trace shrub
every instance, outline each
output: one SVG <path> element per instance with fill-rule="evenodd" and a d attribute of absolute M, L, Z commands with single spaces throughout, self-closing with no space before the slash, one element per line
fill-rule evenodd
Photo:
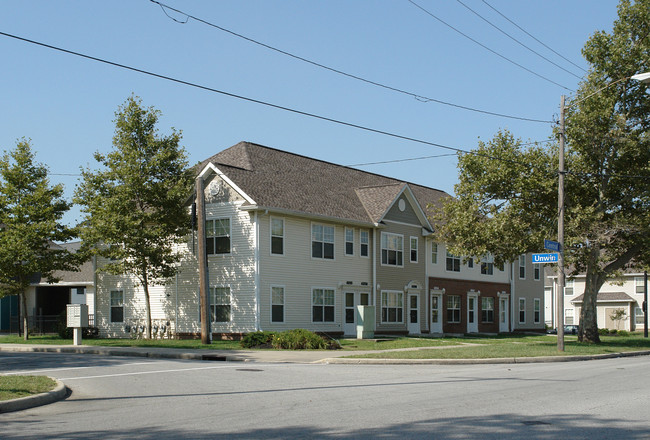
<path fill-rule="evenodd" d="M 259 331 L 255 332 L 249 333 L 242 337 L 240 344 L 243 348 L 251 348 L 270 347 L 275 334 L 275 332 L 265 331 Z"/>
<path fill-rule="evenodd" d="M 624 337 L 629 336 L 629 333 L 625 330 L 619 330 L 618 333 L 619 336 L 623 336 Z"/>
<path fill-rule="evenodd" d="M 610 335 L 609 334 L 609 330 L 605 328 L 602 328 L 598 330 L 599 335 L 604 336 Z"/>
<path fill-rule="evenodd" d="M 609 334 L 612 335 L 616 335 L 618 332 L 619 331 L 615 329 L 611 329 L 610 331 L 609 329 Z"/>
<path fill-rule="evenodd" d="M 328 343 L 320 336 L 310 331 L 303 329 L 295 329 L 279 333 L 274 336 L 272 342 L 272 347 L 279 349 L 324 349 L 328 348 Z"/>

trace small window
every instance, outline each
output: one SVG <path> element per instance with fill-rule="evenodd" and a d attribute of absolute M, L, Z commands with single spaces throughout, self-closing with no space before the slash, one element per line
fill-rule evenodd
<path fill-rule="evenodd" d="M 208 255 L 225 254 L 231 253 L 230 218 L 220 218 L 218 219 L 206 220 L 206 251 Z"/>
<path fill-rule="evenodd" d="M 330 289 L 323 289 L 320 288 L 312 290 L 312 322 L 335 322 L 335 299 L 334 290 Z"/>
<path fill-rule="evenodd" d="M 493 275 L 494 273 L 494 263 L 488 259 L 486 258 L 481 261 L 481 274 L 486 275 Z"/>
<path fill-rule="evenodd" d="M 354 255 L 354 229 L 350 228 L 345 228 L 345 255 Z"/>
<path fill-rule="evenodd" d="M 564 293 L 568 296 L 573 295 L 574 289 L 574 280 L 567 280 L 569 279 L 565 280 L 565 284 Z"/>
<path fill-rule="evenodd" d="M 381 293 L 382 317 L 382 323 L 403 323 L 403 292 L 387 292 L 385 291 Z"/>
<path fill-rule="evenodd" d="M 438 247 L 437 243 L 433 243 L 432 241 L 431 259 L 431 263 L 433 264 L 437 264 L 438 262 Z"/>
<path fill-rule="evenodd" d="M 75 290 L 77 295 L 84 295 L 85 293 L 85 287 L 76 287 Z"/>
<path fill-rule="evenodd" d="M 449 295 L 447 301 L 447 319 L 448 323 L 460 323 L 461 311 L 461 297 L 458 295 Z"/>
<path fill-rule="evenodd" d="M 635 310 L 635 324 L 638 325 L 644 325 L 644 313 L 642 308 L 640 307 L 636 307 Z"/>
<path fill-rule="evenodd" d="M 402 235 L 382 232 L 381 237 L 381 265 L 403 266 L 403 254 L 404 250 L 403 237 Z"/>
<path fill-rule="evenodd" d="M 519 302 L 519 323 L 525 323 L 526 321 L 525 303 L 525 299 L 520 297 Z"/>
<path fill-rule="evenodd" d="M 534 323 L 536 324 L 540 323 L 541 315 L 541 302 L 539 298 L 535 298 L 534 301 Z"/>
<path fill-rule="evenodd" d="M 452 254 L 447 251 L 446 260 L 446 271 L 460 272 L 460 268 L 461 262 L 460 257 Z"/>
<path fill-rule="evenodd" d="M 416 237 L 410 237 L 410 260 L 413 264 L 418 262 L 418 238 Z"/>
<path fill-rule="evenodd" d="M 474 267 L 474 263 L 473 258 L 470 257 L 467 261 L 467 264 L 468 268 L 472 268 Z"/>
<path fill-rule="evenodd" d="M 271 322 L 284 322 L 284 287 L 280 286 L 273 286 L 271 289 Z"/>
<path fill-rule="evenodd" d="M 231 322 L 231 302 L 230 287 L 209 287 L 211 300 L 210 309 L 212 322 Z"/>
<path fill-rule="evenodd" d="M 369 255 L 369 232 L 366 230 L 361 230 L 360 233 L 360 255 L 363 257 L 368 257 Z"/>
<path fill-rule="evenodd" d="M 486 323 L 490 323 L 494 322 L 494 297 L 481 297 L 481 316 L 482 322 Z"/>
<path fill-rule="evenodd" d="M 278 255 L 284 255 L 284 220 L 280 218 L 271 218 L 271 254 Z"/>
<path fill-rule="evenodd" d="M 334 226 L 329 226 L 317 224 L 312 224 L 312 258 L 330 259 L 334 259 Z"/>
<path fill-rule="evenodd" d="M 124 292 L 121 290 L 112 290 L 110 293 L 110 322 L 117 322 L 119 323 L 124 322 Z"/>
<path fill-rule="evenodd" d="M 540 280 L 541 270 L 539 264 L 535 264 L 534 267 L 534 280 L 538 281 Z"/>
<path fill-rule="evenodd" d="M 572 309 L 565 309 L 565 325 L 573 325 L 574 323 L 574 309 L 570 308 Z"/>
<path fill-rule="evenodd" d="M 439 323 L 439 296 L 436 295 L 431 297 L 431 303 L 432 311 L 431 309 L 432 317 L 432 323 Z"/>
<path fill-rule="evenodd" d="M 644 294 L 645 289 L 644 284 L 644 278 L 642 277 L 635 277 L 634 282 L 635 280 L 635 290 L 636 294 Z"/>
<path fill-rule="evenodd" d="M 526 256 L 524 255 L 520 255 L 519 258 L 519 278 L 521 279 L 525 279 L 526 277 Z"/>

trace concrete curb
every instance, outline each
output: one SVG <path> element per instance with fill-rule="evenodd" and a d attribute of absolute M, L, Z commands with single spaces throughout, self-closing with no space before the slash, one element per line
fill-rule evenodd
<path fill-rule="evenodd" d="M 16 399 L 4 401 L 0 401 L 0 414 L 27 409 L 52 403 L 59 401 L 65 398 L 67 392 L 64 383 L 54 378 L 49 377 L 57 383 L 53 390 L 43 393 Z"/>
<path fill-rule="evenodd" d="M 370 358 L 326 358 L 316 363 L 337 364 L 360 364 L 383 365 L 404 365 L 408 364 L 423 365 L 463 365 L 486 364 L 513 364 L 536 363 L 545 363 L 568 362 L 618 358 L 624 357 L 645 356 L 650 355 L 650 350 L 625 352 L 590 355 L 554 356 L 511 358 L 460 359 L 392 359 Z"/>

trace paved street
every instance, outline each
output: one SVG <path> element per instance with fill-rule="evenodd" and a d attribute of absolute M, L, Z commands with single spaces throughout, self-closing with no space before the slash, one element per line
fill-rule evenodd
<path fill-rule="evenodd" d="M 50 438 L 86 439 L 91 438 L 130 438 L 153 439 L 191 438 L 243 439 L 256 438 L 381 438 L 497 439 L 512 438 L 551 439 L 646 439 L 650 437 L 650 424 L 647 419 L 650 400 L 650 357 L 544 364 L 481 365 L 346 365 L 215 362 L 40 353 L 0 353 L 0 372 L 46 374 L 63 380 L 73 392 L 66 400 L 50 405 L 14 413 L 0 414 L 0 437 L 4 439 Z"/>

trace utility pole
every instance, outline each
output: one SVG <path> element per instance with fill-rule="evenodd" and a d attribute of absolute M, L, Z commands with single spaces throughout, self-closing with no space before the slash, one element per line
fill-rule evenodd
<path fill-rule="evenodd" d="M 565 166 L 564 161 L 565 139 L 565 95 L 561 95 L 560 121 L 559 126 L 560 131 L 559 146 L 559 161 L 558 184 L 558 240 L 559 246 L 558 271 L 558 288 L 556 293 L 557 321 L 557 347 L 558 351 L 564 351 L 564 297 L 565 275 L 564 248 L 564 188 Z"/>
<path fill-rule="evenodd" d="M 644 300 L 643 304 L 644 320 L 644 338 L 648 338 L 648 273 L 646 269 L 644 272 Z"/>
<path fill-rule="evenodd" d="M 199 284 L 200 305 L 201 327 L 201 340 L 202 344 L 211 344 L 211 337 L 209 317 L 208 288 L 208 276 L 206 244 L 205 217 L 204 182 L 202 177 L 198 176 L 195 183 L 196 191 L 197 216 L 198 248 Z"/>

